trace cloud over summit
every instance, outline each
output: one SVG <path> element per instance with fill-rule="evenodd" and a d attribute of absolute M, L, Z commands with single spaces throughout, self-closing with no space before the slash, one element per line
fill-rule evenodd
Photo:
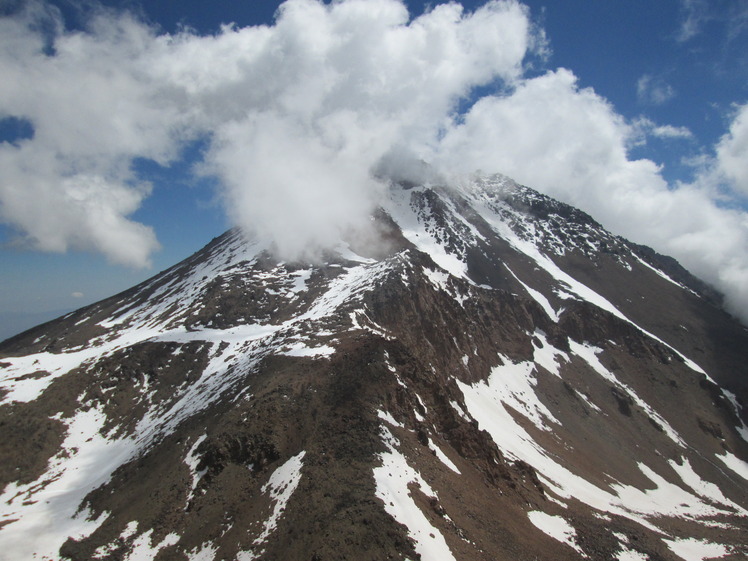
<path fill-rule="evenodd" d="M 152 229 L 130 218 L 153 187 L 135 172 L 134 161 L 145 158 L 166 166 L 180 159 L 185 146 L 200 139 L 208 146 L 194 173 L 215 175 L 229 217 L 248 231 L 272 239 L 283 254 L 300 256 L 312 246 L 334 243 L 341 233 L 366 221 L 382 189 L 381 173 L 404 176 L 417 172 L 421 159 L 446 176 L 470 171 L 500 172 L 589 211 L 610 229 L 672 255 L 727 293 L 733 310 L 748 318 L 748 226 L 744 211 L 726 209 L 714 200 L 715 189 L 746 191 L 746 107 L 738 108 L 731 126 L 693 185 L 668 186 L 654 161 L 630 158 L 630 147 L 648 135 L 675 138 L 688 136 L 688 131 L 664 125 L 629 123 L 592 89 L 579 87 L 572 69 L 526 72 L 527 65 L 547 52 L 543 32 L 534 25 L 526 7 L 514 0 L 495 0 L 470 13 L 457 4 L 440 4 L 414 19 L 397 0 L 343 0 L 327 4 L 314 0 L 289 0 L 280 6 L 273 25 L 250 27 L 228 25 L 208 36 L 187 29 L 165 34 L 127 13 L 98 10 L 83 31 L 66 30 L 58 14 L 41 2 L 28 2 L 17 14 L 0 19 L 0 118 L 24 119 L 33 126 L 33 135 L 0 145 L 0 220 L 14 228 L 27 246 L 58 252 L 69 248 L 99 251 L 115 262 L 143 266 L 158 245 Z"/>
<path fill-rule="evenodd" d="M 0 116 L 27 118 L 34 126 L 34 138 L 0 148 L 4 170 L 0 183 L 2 220 L 18 228 L 30 245 L 46 250 L 94 249 L 121 263 L 142 264 L 157 245 L 151 229 L 127 219 L 149 190 L 131 170 L 133 158 L 147 158 L 166 165 L 176 159 L 185 143 L 200 137 L 211 139 L 203 169 L 220 178 L 228 211 L 241 226 L 272 237 L 285 252 L 300 253 L 308 242 L 327 243 L 369 211 L 377 189 L 369 171 L 395 144 L 426 144 L 436 138 L 458 102 L 476 86 L 499 80 L 506 83 L 519 77 L 532 38 L 526 9 L 514 1 L 490 2 L 474 13 L 465 13 L 459 4 L 442 4 L 412 21 L 404 5 L 394 0 L 348 0 L 327 5 L 313 0 L 290 0 L 279 7 L 274 25 L 240 28 L 225 25 L 216 35 L 200 36 L 186 29 L 176 34 L 162 34 L 128 14 L 101 11 L 92 18 L 85 32 L 67 32 L 54 11 L 32 1 L 20 15 L 2 20 L 0 71 L 7 77 L 0 89 Z M 51 37 L 37 24 L 41 13 L 53 24 Z M 40 221 L 41 216 L 54 214 L 55 221 Z"/>

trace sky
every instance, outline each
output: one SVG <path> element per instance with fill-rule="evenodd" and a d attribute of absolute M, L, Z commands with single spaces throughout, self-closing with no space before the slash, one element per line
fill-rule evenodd
<path fill-rule="evenodd" d="M 233 225 L 273 240 L 283 256 L 306 256 L 366 222 L 388 178 L 441 179 L 458 182 L 471 172 L 500 173 L 589 212 L 609 230 L 672 256 L 725 294 L 727 308 L 744 321 L 748 320 L 748 0 L 513 1 L 434 3 L 367 0 L 263 2 L 249 1 L 0 0 L 0 251 L 0 337 L 123 290 L 185 258 Z"/>

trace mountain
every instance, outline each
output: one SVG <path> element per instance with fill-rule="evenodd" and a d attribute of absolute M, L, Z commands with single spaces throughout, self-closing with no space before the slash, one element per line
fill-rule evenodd
<path fill-rule="evenodd" d="M 133 289 L 23 333 L 1 344 L 0 550 L 6 559 L 139 560 L 379 560 L 383 559 L 549 561 L 579 560 L 662 561 L 747 558 L 748 554 L 748 330 L 721 309 L 719 296 L 672 260 L 609 233 L 586 214 L 500 176 L 476 177 L 459 187 L 393 184 L 383 205 L 371 218 L 378 242 L 349 239 L 311 263 L 278 261 L 268 246 L 228 231 L 190 258 Z"/>

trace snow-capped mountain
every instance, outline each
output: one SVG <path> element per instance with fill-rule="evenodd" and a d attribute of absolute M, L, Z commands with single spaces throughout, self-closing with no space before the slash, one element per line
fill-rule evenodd
<path fill-rule="evenodd" d="M 0 557 L 7 559 L 319 560 L 342 559 L 667 561 L 747 558 L 748 547 L 748 331 L 719 307 L 719 296 L 670 259 L 608 233 L 589 216 L 500 176 L 475 178 L 461 187 L 392 185 L 386 204 L 371 218 L 381 236 L 377 245 L 342 242 L 315 263 L 280 262 L 266 246 L 231 230 L 192 257 L 131 290 L 21 334 L 0 345 L 2 456 L 0 463 Z"/>

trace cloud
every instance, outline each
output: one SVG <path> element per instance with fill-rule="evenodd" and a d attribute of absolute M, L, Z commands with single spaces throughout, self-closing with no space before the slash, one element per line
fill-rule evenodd
<path fill-rule="evenodd" d="M 166 35 L 126 13 L 95 10 L 84 32 L 66 31 L 56 11 L 37 1 L 0 22 L 0 117 L 31 124 L 32 133 L 0 145 L 0 219 L 18 230 L 21 243 L 44 250 L 84 249 L 101 252 L 117 263 L 144 265 L 158 246 L 152 229 L 131 218 L 153 188 L 133 171 L 133 162 L 142 157 L 167 166 L 178 160 L 185 145 L 199 138 L 208 146 L 194 173 L 215 175 L 228 215 L 245 230 L 273 241 L 281 254 L 290 258 L 308 255 L 367 223 L 387 176 L 405 180 L 434 179 L 476 171 L 499 172 L 586 210 L 613 231 L 674 256 L 727 294 L 731 309 L 748 321 L 748 220 L 745 212 L 728 208 L 724 197 L 747 192 L 745 161 L 748 121 L 745 106 L 738 108 L 731 125 L 691 185 L 667 185 L 655 161 L 631 158 L 630 149 L 653 137 L 675 140 L 691 138 L 688 129 L 641 119 L 629 122 L 591 88 L 580 88 L 571 69 L 526 72 L 534 58 L 548 53 L 543 31 L 533 25 L 527 8 L 514 0 L 495 0 L 470 13 L 457 4 L 440 4 L 415 19 L 398 0 L 343 0 L 327 4 L 314 0 L 290 0 L 281 5 L 273 25 L 252 27 L 226 26 L 209 36 L 186 30 Z M 650 103 L 664 102 L 675 93 L 662 81 L 646 75 L 640 81 L 643 96 Z"/>
<path fill-rule="evenodd" d="M 652 105 L 661 105 L 672 99 L 675 95 L 675 90 L 661 78 L 645 74 L 638 79 L 637 84 L 637 97 L 640 103 Z"/>
<path fill-rule="evenodd" d="M 31 124 L 31 134 L 15 143 L 0 143 L 0 220 L 16 228 L 21 237 L 16 243 L 48 251 L 64 251 L 70 248 L 99 251 L 115 262 L 138 266 L 146 264 L 150 255 L 158 246 L 152 229 L 127 218 L 148 194 L 150 187 L 133 176 L 130 167 L 133 157 L 145 157 L 160 161 L 173 157 L 175 148 L 171 138 L 169 109 L 161 102 L 149 83 L 138 75 L 136 49 L 150 33 L 141 24 L 124 16 L 115 22 L 100 19 L 90 34 L 61 34 L 62 25 L 56 12 L 32 1 L 19 15 L 0 20 L 0 73 L 4 77 L 0 86 L 0 118 L 15 118 Z M 55 33 L 54 54 L 49 54 L 50 29 Z"/>
<path fill-rule="evenodd" d="M 678 127 L 671 125 L 658 125 L 650 119 L 646 117 L 640 117 L 630 123 L 636 132 L 630 142 L 631 145 L 637 145 L 646 144 L 647 137 L 652 137 L 660 139 L 671 140 L 679 139 L 684 140 L 689 140 L 694 138 L 693 133 L 686 127 Z"/>
<path fill-rule="evenodd" d="M 82 298 L 84 297 L 84 293 L 78 291 L 74 291 L 76 292 L 71 293 L 71 297 L 78 299 Z"/>
<path fill-rule="evenodd" d="M 748 103 L 738 108 L 727 133 L 720 139 L 716 149 L 716 159 L 715 166 L 718 173 L 729 183 L 732 188 L 748 197 Z"/>
<path fill-rule="evenodd" d="M 717 24 L 720 33 L 723 33 L 727 44 L 736 39 L 748 30 L 748 1 L 744 0 L 680 0 L 681 22 L 675 39 L 680 42 L 687 42 L 700 35 L 705 27 L 710 24 Z"/>
<path fill-rule="evenodd" d="M 656 125 L 651 130 L 651 135 L 658 138 L 669 139 L 689 139 L 693 138 L 692 132 L 686 127 L 678 127 L 670 125 Z"/>
<path fill-rule="evenodd" d="M 683 42 L 687 41 L 699 34 L 704 24 L 711 19 L 709 4 L 707 0 L 681 0 L 681 7 L 682 19 L 677 36 L 677 40 Z"/>
<path fill-rule="evenodd" d="M 199 36 L 188 30 L 172 35 L 160 33 L 126 13 L 95 10 L 85 32 L 66 32 L 55 10 L 33 1 L 18 15 L 0 20 L 0 115 L 27 120 L 35 129 L 32 138 L 0 146 L 0 160 L 5 166 L 0 180 L 1 220 L 17 228 L 26 244 L 44 250 L 88 249 L 101 252 L 116 262 L 143 266 L 158 245 L 151 229 L 129 219 L 150 189 L 131 172 L 134 158 L 147 158 L 166 165 L 174 161 L 187 141 L 200 137 L 211 139 L 202 170 L 220 178 L 228 212 L 243 228 L 274 239 L 285 255 L 302 254 L 310 244 L 323 244 L 337 237 L 341 230 L 365 219 L 379 188 L 369 172 L 394 145 L 433 137 L 458 102 L 478 86 L 494 82 L 507 83 L 521 76 L 523 60 L 533 44 L 540 47 L 544 41 L 534 39 L 526 8 L 511 0 L 489 2 L 470 14 L 457 4 L 441 4 L 412 21 L 404 5 L 394 0 L 350 0 L 328 4 L 312 0 L 290 0 L 279 7 L 275 25 L 241 28 L 226 26 L 213 36 Z M 38 26 L 40 12 L 52 25 Z"/>

